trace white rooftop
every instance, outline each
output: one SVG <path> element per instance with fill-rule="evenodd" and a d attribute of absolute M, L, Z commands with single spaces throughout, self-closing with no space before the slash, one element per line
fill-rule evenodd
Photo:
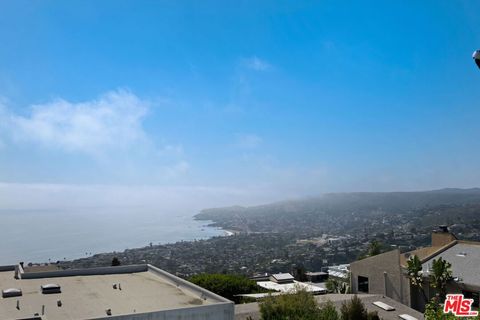
<path fill-rule="evenodd" d="M 279 281 L 293 280 L 295 278 L 289 273 L 279 273 L 277 274 L 272 274 L 272 277 Z"/>
<path fill-rule="evenodd" d="M 342 265 L 333 266 L 329 266 L 328 269 L 328 275 L 333 277 L 340 278 L 348 278 L 348 274 L 350 265 L 348 264 L 340 264 Z"/>
<path fill-rule="evenodd" d="M 22 297 L 0 298 L 0 319 L 18 319 L 31 317 L 37 313 L 42 316 L 42 308 L 45 312 L 44 319 L 53 320 L 107 318 L 106 310 L 111 309 L 112 316 L 140 313 L 150 313 L 165 310 L 188 308 L 218 304 L 232 304 L 229 301 L 150 265 L 124 266 L 120 273 L 101 274 L 118 267 L 90 269 L 79 270 L 78 275 L 69 275 L 72 271 L 61 271 L 30 274 L 24 274 L 25 278 L 32 275 L 33 279 L 14 279 L 15 271 L 0 271 L 0 289 L 17 288 L 22 290 Z M 62 293 L 43 294 L 40 287 L 47 284 L 56 284 L 60 286 Z M 91 273 L 85 275 L 85 270 Z M 134 268 L 128 271 L 128 267 Z"/>
<path fill-rule="evenodd" d="M 273 290 L 284 293 L 293 293 L 300 289 L 305 291 L 320 294 L 328 291 L 323 287 L 316 285 L 295 281 L 294 282 L 282 284 L 271 281 L 260 281 L 256 283 L 259 286 L 266 289 Z"/>

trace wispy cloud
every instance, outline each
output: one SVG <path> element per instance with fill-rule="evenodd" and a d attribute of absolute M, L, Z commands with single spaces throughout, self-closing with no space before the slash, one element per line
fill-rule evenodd
<path fill-rule="evenodd" d="M 101 95 L 96 99 L 79 102 L 73 102 L 59 98 L 46 103 L 29 106 L 25 115 L 8 106 L 8 102 L 0 100 L 0 148 L 6 149 L 10 148 L 14 154 L 16 146 L 29 146 L 36 154 L 51 155 L 54 161 L 76 158 L 81 154 L 93 160 L 86 170 L 90 172 L 99 171 L 99 182 L 103 179 L 118 181 L 143 181 L 152 182 L 167 181 L 172 182 L 187 175 L 191 166 L 185 155 L 183 146 L 179 143 L 173 143 L 146 131 L 144 124 L 147 115 L 160 111 L 154 109 L 155 102 L 143 99 L 128 90 L 114 90 Z"/>
<path fill-rule="evenodd" d="M 166 144 L 159 148 L 157 153 L 158 153 L 159 156 L 181 156 L 184 154 L 184 150 L 182 145 L 180 144 Z"/>
<path fill-rule="evenodd" d="M 110 91 L 95 100 L 75 103 L 60 99 L 44 104 L 33 105 L 26 116 L 11 114 L 9 120 L 14 138 L 18 141 L 24 141 L 36 143 L 46 147 L 59 148 L 65 151 L 84 153 L 91 155 L 97 155 L 112 149 L 124 149 L 145 140 L 146 135 L 142 127 L 142 120 L 148 109 L 148 102 L 142 100 L 132 93 L 124 90 Z"/>
<path fill-rule="evenodd" d="M 236 134 L 236 141 L 235 145 L 239 147 L 244 148 L 250 149 L 258 147 L 263 141 L 263 139 L 257 135 L 253 134 Z"/>
<path fill-rule="evenodd" d="M 165 166 L 161 168 L 161 175 L 163 178 L 170 179 L 175 179 L 183 176 L 187 174 L 190 169 L 190 165 L 187 161 L 183 160 L 169 166 Z"/>
<path fill-rule="evenodd" d="M 1 149 L 5 146 L 3 138 L 5 138 L 5 133 L 9 131 L 8 124 L 9 115 L 7 107 L 7 100 L 3 97 L 0 96 L 0 149 Z"/>
<path fill-rule="evenodd" d="M 252 56 L 254 57 L 247 58 L 243 60 L 244 66 L 250 69 L 257 71 L 266 71 L 271 69 L 272 65 L 265 60 L 263 60 L 256 56 Z"/>

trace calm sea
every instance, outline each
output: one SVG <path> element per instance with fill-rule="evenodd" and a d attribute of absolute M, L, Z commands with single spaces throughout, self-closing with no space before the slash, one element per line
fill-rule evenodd
<path fill-rule="evenodd" d="M 167 212 L 160 212 L 140 207 L 124 208 L 104 208 L 62 209 L 36 211 L 32 210 L 24 211 L 0 211 L 0 265 L 14 264 L 20 261 L 29 262 L 44 262 L 79 258 L 102 252 L 121 251 L 125 249 L 146 246 L 150 243 L 157 244 L 169 243 L 184 240 L 204 239 L 225 234 L 223 230 L 205 226 L 210 222 L 194 220 L 192 212 L 183 214 Z"/>

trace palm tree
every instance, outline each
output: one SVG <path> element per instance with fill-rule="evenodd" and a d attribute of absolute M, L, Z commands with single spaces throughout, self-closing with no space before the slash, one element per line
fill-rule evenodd
<path fill-rule="evenodd" d="M 443 302 L 446 296 L 446 286 L 448 282 L 452 280 L 452 276 L 451 263 L 439 257 L 438 259 L 434 259 L 432 263 L 432 272 L 430 275 L 430 280 L 431 286 L 439 291 L 440 302 L 441 301 Z"/>
<path fill-rule="evenodd" d="M 366 258 L 369 257 L 377 255 L 381 253 L 382 253 L 382 245 L 379 241 L 375 240 L 374 240 L 369 243 L 368 248 L 365 252 L 358 257 L 357 260 L 361 260 Z"/>
<path fill-rule="evenodd" d="M 333 278 L 329 278 L 326 283 L 327 290 L 333 293 L 344 294 L 350 293 L 350 286 L 348 281 L 346 280 Z M 348 279 L 350 278 L 349 276 Z"/>
<path fill-rule="evenodd" d="M 382 246 L 380 242 L 376 240 L 374 240 L 370 243 L 368 251 L 368 256 L 374 256 L 380 254 L 382 251 Z"/>
<path fill-rule="evenodd" d="M 428 299 L 423 287 L 424 283 L 424 279 L 422 269 L 422 264 L 418 256 L 414 255 L 407 260 L 407 269 L 408 275 L 411 285 L 418 288 L 421 292 L 426 304 L 428 301 Z"/>

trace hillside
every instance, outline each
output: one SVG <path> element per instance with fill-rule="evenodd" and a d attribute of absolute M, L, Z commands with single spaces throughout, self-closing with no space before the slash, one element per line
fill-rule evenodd
<path fill-rule="evenodd" d="M 61 263 L 63 267 L 92 267 L 109 265 L 115 256 L 124 264 L 131 264 L 148 262 L 183 277 L 201 273 L 238 273 L 249 275 L 257 273 L 290 271 L 291 265 L 302 265 L 308 270 L 316 271 L 331 264 L 349 263 L 365 253 L 372 241 L 379 241 L 385 250 L 392 248 L 408 251 L 430 244 L 431 231 L 441 224 L 448 224 L 459 239 L 480 241 L 480 189 L 443 189 L 423 192 L 363 193 L 327 194 L 320 197 L 288 201 L 253 207 L 242 207 L 238 206 L 203 210 L 196 218 L 213 220 L 215 225 L 240 232 L 233 237 L 216 237 L 205 240 L 159 245 L 155 245 L 118 252 L 100 254 L 70 262 Z"/>
<path fill-rule="evenodd" d="M 460 214 L 460 218 L 465 219 L 475 218 L 477 205 L 480 205 L 480 188 L 458 189 L 449 188 L 439 190 L 416 192 L 396 192 L 374 193 L 363 192 L 351 193 L 330 193 L 322 196 L 249 207 L 234 206 L 232 207 L 205 209 L 195 216 L 196 219 L 214 221 L 213 225 L 245 232 L 274 232 L 305 231 L 311 229 L 319 230 L 326 226 L 326 220 L 330 228 L 335 221 L 342 220 L 343 230 L 350 230 L 350 222 L 357 224 L 358 220 L 374 220 L 380 218 L 392 218 L 398 215 L 420 218 L 428 218 L 429 213 L 434 213 L 441 216 L 438 222 L 450 224 L 455 223 L 452 219 L 452 212 Z"/>

